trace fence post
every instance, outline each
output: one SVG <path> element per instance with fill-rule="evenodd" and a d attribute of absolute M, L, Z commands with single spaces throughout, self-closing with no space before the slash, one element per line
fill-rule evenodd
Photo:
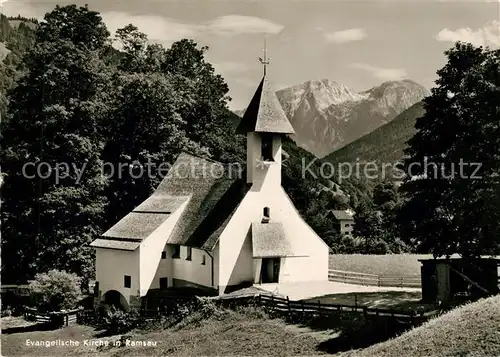
<path fill-rule="evenodd" d="M 357 309 L 358 304 L 357 306 L 357 295 L 355 292 L 354 296 L 355 302 L 355 306 Z"/>
<path fill-rule="evenodd" d="M 66 322 L 66 326 L 69 326 L 69 313 L 66 313 L 65 318 Z"/>
<path fill-rule="evenodd" d="M 367 308 L 365 305 L 363 308 L 363 315 L 365 319 L 365 322 L 368 321 L 368 315 Z"/>
<path fill-rule="evenodd" d="M 304 302 L 302 299 L 301 303 L 302 309 L 302 316 L 303 318 L 305 317 L 305 313 Z"/>
<path fill-rule="evenodd" d="M 379 288 L 381 286 L 380 275 L 377 276 L 377 282 Z"/>
<path fill-rule="evenodd" d="M 288 310 L 289 318 L 291 318 L 291 307 L 289 298 L 287 295 L 287 300 Z"/>
<path fill-rule="evenodd" d="M 402 275 L 401 280 L 401 287 L 404 287 L 404 278 Z"/>

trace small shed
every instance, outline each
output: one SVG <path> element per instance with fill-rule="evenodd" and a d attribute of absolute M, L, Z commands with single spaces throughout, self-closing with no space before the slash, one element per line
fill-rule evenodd
<path fill-rule="evenodd" d="M 473 261 L 464 259 L 459 257 L 451 258 L 420 259 L 421 265 L 421 274 L 422 296 L 423 302 L 430 303 L 440 301 L 447 301 L 465 298 L 476 299 L 485 296 L 499 293 L 499 281 L 500 259 L 492 257 L 482 257 Z"/>

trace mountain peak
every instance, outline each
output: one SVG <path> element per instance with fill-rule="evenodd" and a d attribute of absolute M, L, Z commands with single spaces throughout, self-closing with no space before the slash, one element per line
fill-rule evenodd
<path fill-rule="evenodd" d="M 370 95 L 384 95 L 385 92 L 390 91 L 403 91 L 407 90 L 408 91 L 417 92 L 425 95 L 425 96 L 429 94 L 429 92 L 426 88 L 414 81 L 407 79 L 402 80 L 396 80 L 388 81 L 384 82 L 377 86 L 371 88 L 363 92 Z"/>
<path fill-rule="evenodd" d="M 324 156 L 390 121 L 403 111 L 428 95 L 427 89 L 412 80 L 387 81 L 366 91 L 357 93 L 341 83 L 324 78 L 309 81 L 280 90 L 276 93 L 280 102 L 296 133 L 293 137 L 297 144 L 319 157 Z"/>

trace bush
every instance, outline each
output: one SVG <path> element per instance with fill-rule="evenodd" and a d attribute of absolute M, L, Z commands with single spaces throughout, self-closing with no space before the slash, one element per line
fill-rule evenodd
<path fill-rule="evenodd" d="M 36 275 L 34 280 L 30 281 L 28 290 L 33 303 L 39 311 L 57 311 L 75 308 L 82 297 L 80 286 L 80 278 L 74 274 L 71 274 L 64 271 L 52 270 L 47 273 L 40 273 Z"/>
<path fill-rule="evenodd" d="M 106 330 L 107 334 L 112 335 L 125 333 L 131 330 L 137 326 L 140 322 L 140 318 L 139 314 L 135 311 L 126 312 L 111 306 L 104 317 L 104 326 L 103 326 Z"/>

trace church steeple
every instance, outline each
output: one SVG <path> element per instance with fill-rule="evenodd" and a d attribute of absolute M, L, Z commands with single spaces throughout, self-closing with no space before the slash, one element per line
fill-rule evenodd
<path fill-rule="evenodd" d="M 264 42 L 264 58 L 259 57 L 259 61 L 263 65 L 264 73 L 263 77 L 237 129 L 238 133 L 258 132 L 263 133 L 290 134 L 295 134 L 294 130 L 282 108 L 272 86 L 267 77 L 267 67 L 270 63 L 267 53 L 267 49 L 266 42 Z"/>
<path fill-rule="evenodd" d="M 264 68 L 264 74 L 262 79 L 242 118 L 237 130 L 238 133 L 246 133 L 247 137 L 247 182 L 254 184 L 260 190 L 269 188 L 274 189 L 281 185 L 281 174 L 282 136 L 295 133 L 293 128 L 281 106 L 273 88 L 267 77 L 267 67 L 270 62 L 267 56 L 267 48 L 265 42 L 264 49 L 264 57 L 258 59 Z"/>

